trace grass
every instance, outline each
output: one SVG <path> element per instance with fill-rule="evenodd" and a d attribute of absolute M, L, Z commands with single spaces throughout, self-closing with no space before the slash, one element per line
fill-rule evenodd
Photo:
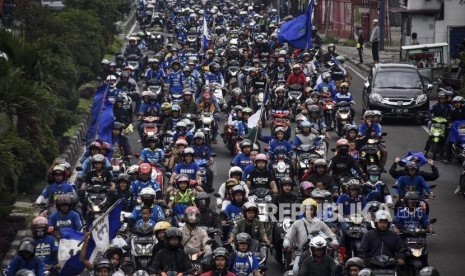
<path fill-rule="evenodd" d="M 342 43 L 344 46 L 355 47 L 356 47 L 357 43 L 358 42 L 352 39 L 349 39 Z"/>

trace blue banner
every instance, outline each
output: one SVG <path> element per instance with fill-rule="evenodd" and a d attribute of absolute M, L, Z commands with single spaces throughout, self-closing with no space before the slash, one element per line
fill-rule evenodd
<path fill-rule="evenodd" d="M 412 152 L 409 150 L 408 152 L 403 158 L 400 163 L 402 163 L 399 165 L 405 166 L 405 164 L 415 158 L 418 160 L 418 166 L 420 167 L 426 164 L 427 163 L 427 159 L 423 153 L 424 152 Z"/>
<path fill-rule="evenodd" d="M 106 96 L 110 85 L 107 84 L 100 86 L 97 90 L 93 100 L 93 104 L 91 116 L 91 122 L 90 126 L 88 130 L 87 139 L 87 144 L 90 145 L 93 141 L 98 140 L 102 142 L 107 142 L 111 145 L 112 130 L 114 122 L 113 104 L 106 99 Z"/>
<path fill-rule="evenodd" d="M 295 48 L 302 49 L 310 49 L 313 47 L 312 34 L 312 16 L 314 5 L 314 0 L 311 0 L 306 11 L 306 13 L 290 21 L 286 22 L 280 27 L 278 35 L 278 40 L 281 42 L 286 42 Z"/>

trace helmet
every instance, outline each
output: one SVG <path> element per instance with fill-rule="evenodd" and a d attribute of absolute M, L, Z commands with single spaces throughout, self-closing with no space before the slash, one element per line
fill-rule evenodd
<path fill-rule="evenodd" d="M 156 193 L 154 189 L 150 187 L 145 187 L 147 188 L 143 188 L 140 193 L 140 197 L 142 201 L 153 201 L 155 199 L 156 195 Z"/>
<path fill-rule="evenodd" d="M 406 201 L 406 202 L 410 200 L 415 201 L 417 201 L 418 203 L 419 197 L 419 196 L 417 192 L 407 192 L 404 197 L 404 201 Z"/>
<path fill-rule="evenodd" d="M 165 244 L 168 245 L 166 246 L 171 248 L 173 247 L 170 242 L 170 239 L 175 238 L 178 240 L 178 243 L 176 247 L 178 247 L 182 246 L 182 234 L 181 230 L 175 227 L 171 227 L 167 229 L 165 233 Z"/>
<path fill-rule="evenodd" d="M 235 193 L 240 192 L 244 194 L 242 195 L 245 195 L 245 191 L 244 187 L 241 186 L 243 185 L 238 185 L 238 181 L 235 179 L 228 179 L 226 182 L 226 190 L 229 190 L 230 195 L 234 198 L 235 197 L 233 197 Z"/>
<path fill-rule="evenodd" d="M 444 98 L 444 100 L 447 96 L 446 92 L 442 91 L 440 91 L 437 93 L 437 97 L 440 98 Z"/>
<path fill-rule="evenodd" d="M 188 144 L 186 140 L 184 139 L 180 139 L 182 138 L 178 139 L 177 139 L 175 143 L 175 145 L 176 147 L 180 145 L 184 145 L 186 148 L 188 145 Z"/>
<path fill-rule="evenodd" d="M 327 161 L 325 159 L 319 158 L 320 159 L 316 159 L 313 164 L 314 167 L 322 166 L 326 168 L 327 166 Z"/>
<path fill-rule="evenodd" d="M 308 120 L 304 120 L 300 125 L 301 128 L 311 128 L 311 124 Z"/>
<path fill-rule="evenodd" d="M 67 169 L 63 166 L 61 165 L 57 165 L 55 167 L 54 165 L 52 172 L 54 173 L 58 173 L 56 172 L 63 174 L 66 170 Z"/>
<path fill-rule="evenodd" d="M 349 143 L 347 139 L 342 139 L 344 138 L 337 140 L 336 145 L 337 148 L 341 147 L 345 147 L 343 146 L 347 147 Z"/>
<path fill-rule="evenodd" d="M 292 67 L 293 71 L 295 69 L 299 69 L 300 70 L 301 68 L 300 64 L 294 64 Z"/>
<path fill-rule="evenodd" d="M 405 169 L 408 170 L 413 169 L 418 170 L 418 165 L 414 162 L 407 162 L 405 166 Z"/>
<path fill-rule="evenodd" d="M 183 72 L 191 72 L 191 70 L 189 66 L 185 66 L 183 69 Z"/>
<path fill-rule="evenodd" d="M 239 145 L 240 145 L 241 150 L 245 147 L 252 147 L 252 142 L 248 139 L 244 139 L 246 140 L 241 141 Z"/>
<path fill-rule="evenodd" d="M 252 239 L 250 235 L 248 233 L 242 232 L 243 233 L 239 233 L 236 237 L 236 242 L 235 240 L 236 246 L 237 248 L 239 243 L 246 243 L 248 245 L 249 249 L 252 243 Z"/>
<path fill-rule="evenodd" d="M 183 182 L 189 182 L 190 179 L 189 178 L 187 174 L 180 174 L 176 176 L 176 183 Z"/>
<path fill-rule="evenodd" d="M 296 117 L 296 122 L 303 121 L 307 120 L 306 119 L 305 115 L 301 114 L 298 114 Z"/>
<path fill-rule="evenodd" d="M 458 102 L 463 103 L 465 100 L 462 96 L 455 96 L 452 101 L 454 103 Z"/>
<path fill-rule="evenodd" d="M 117 182 L 118 183 L 122 181 L 127 181 L 125 182 L 130 183 L 130 176 L 128 174 L 122 173 L 118 175 Z"/>
<path fill-rule="evenodd" d="M 349 189 L 352 188 L 360 189 L 361 188 L 360 181 L 360 180 L 356 178 L 352 178 L 347 182 L 347 186 Z"/>
<path fill-rule="evenodd" d="M 136 271 L 131 275 L 136 276 L 149 276 L 148 272 L 143 270 L 138 270 Z"/>
<path fill-rule="evenodd" d="M 183 131 L 187 130 L 187 126 L 185 122 L 181 121 L 180 121 L 176 123 L 176 129 L 179 130 L 185 130 Z"/>
<path fill-rule="evenodd" d="M 381 170 L 378 166 L 374 165 L 372 165 L 367 168 L 367 174 L 370 175 L 377 175 L 381 174 Z"/>
<path fill-rule="evenodd" d="M 208 194 L 204 192 L 198 192 L 195 197 L 195 203 L 198 208 L 208 208 L 210 204 L 210 198 Z"/>
<path fill-rule="evenodd" d="M 440 276 L 440 274 L 436 268 L 431 266 L 426 267 L 422 268 L 420 272 L 419 271 L 419 276 Z"/>
<path fill-rule="evenodd" d="M 122 131 L 125 127 L 125 126 L 124 124 L 119 122 L 115 122 L 113 126 L 113 129 L 117 129 Z"/>
<path fill-rule="evenodd" d="M 57 207 L 64 205 L 68 204 L 67 205 L 71 206 L 72 202 L 71 198 L 69 194 L 59 194 L 55 202 Z"/>
<path fill-rule="evenodd" d="M 232 178 L 232 175 L 236 173 L 237 174 L 243 175 L 242 174 L 243 172 L 241 168 L 237 166 L 234 166 L 230 168 L 229 173 L 229 178 Z"/>
<path fill-rule="evenodd" d="M 340 85 L 341 88 L 348 88 L 349 86 L 350 85 L 346 82 L 342 82 Z"/>
<path fill-rule="evenodd" d="M 180 106 L 178 105 L 172 105 L 171 108 L 171 112 L 180 112 L 181 110 Z"/>
<path fill-rule="evenodd" d="M 184 89 L 183 91 L 183 95 L 192 95 L 193 93 L 194 92 L 190 89 Z"/>
<path fill-rule="evenodd" d="M 366 110 L 363 116 L 366 120 L 367 117 L 374 117 L 375 114 L 374 113 L 372 110 Z"/>
<path fill-rule="evenodd" d="M 171 67 L 172 67 L 177 64 L 178 66 L 182 66 L 181 65 L 179 60 L 175 60 L 171 62 Z"/>
<path fill-rule="evenodd" d="M 285 93 L 286 91 L 286 89 L 284 87 L 280 86 L 276 88 L 275 91 L 276 95 L 278 93 Z"/>
<path fill-rule="evenodd" d="M 219 63 L 213 62 L 209 64 L 209 70 L 212 72 L 218 72 L 220 69 L 220 65 L 218 64 Z"/>
<path fill-rule="evenodd" d="M 105 162 L 105 157 L 101 154 L 96 154 L 92 156 L 92 163 L 100 163 L 104 164 Z"/>
<path fill-rule="evenodd" d="M 18 270 L 15 274 L 15 276 L 36 276 L 36 275 L 33 271 L 26 269 L 22 269 Z"/>
<path fill-rule="evenodd" d="M 146 139 L 146 141 L 147 143 L 154 142 L 158 144 L 159 140 L 157 136 L 156 136 L 151 135 L 150 137 L 149 135 Z"/>
<path fill-rule="evenodd" d="M 259 161 L 264 161 L 266 164 L 268 161 L 268 159 L 266 155 L 264 154 L 258 154 L 255 159 L 255 163 L 257 163 Z"/>
<path fill-rule="evenodd" d="M 324 79 L 322 80 L 329 79 L 331 78 L 331 74 L 328 72 L 324 72 L 321 74 L 321 78 Z"/>
<path fill-rule="evenodd" d="M 152 94 L 152 92 L 148 91 L 144 91 L 141 93 L 141 97 L 150 97 Z"/>
<path fill-rule="evenodd" d="M 258 210 L 259 212 L 258 205 L 256 203 L 252 202 L 246 202 L 243 206 L 243 216 L 246 217 L 246 212 L 249 211 L 255 211 L 257 216 L 258 216 Z"/>
<path fill-rule="evenodd" d="M 301 205 L 301 209 L 304 210 L 306 209 L 306 206 L 310 206 L 315 208 L 315 209 L 319 208 L 317 207 L 317 203 L 314 199 L 310 198 L 308 198 L 304 200 Z"/>
<path fill-rule="evenodd" d="M 185 149 L 184 148 L 183 155 L 184 156 L 190 155 L 194 156 L 195 152 L 193 148 L 189 147 Z"/>
<path fill-rule="evenodd" d="M 248 107 L 244 107 L 246 108 L 243 108 L 243 114 L 252 114 L 253 112 L 254 111 L 250 108 Z"/>
<path fill-rule="evenodd" d="M 107 142 L 103 142 L 101 148 L 102 150 L 105 149 L 109 151 L 111 149 L 111 145 Z"/>
<path fill-rule="evenodd" d="M 378 210 L 375 214 L 375 221 L 376 223 L 380 221 L 381 220 L 387 220 L 389 222 L 393 221 L 392 220 L 392 218 L 389 212 L 385 210 Z"/>
<path fill-rule="evenodd" d="M 222 257 L 226 259 L 227 261 L 229 258 L 229 254 L 227 250 L 223 247 L 217 247 L 212 253 L 212 259 L 214 260 L 219 257 Z"/>
<path fill-rule="evenodd" d="M 205 139 L 205 134 L 202 132 L 199 131 L 194 134 L 194 139 L 199 138 L 203 139 L 201 140 Z"/>
<path fill-rule="evenodd" d="M 164 111 L 171 109 L 171 104 L 167 102 L 164 102 L 161 106 L 161 110 Z"/>
<path fill-rule="evenodd" d="M 239 96 L 243 93 L 242 92 L 241 88 L 237 87 L 233 89 L 232 92 L 235 96 Z M 241 108 L 242 110 L 242 105 Z"/>
<path fill-rule="evenodd" d="M 319 113 L 320 111 L 320 107 L 317 105 L 311 105 L 308 109 L 309 112 L 312 113 Z"/>
<path fill-rule="evenodd" d="M 48 219 L 42 216 L 38 216 L 32 220 L 31 227 L 32 233 L 34 237 L 39 238 L 44 237 L 47 233 L 46 234 L 46 230 L 48 227 Z"/>
<path fill-rule="evenodd" d="M 311 249 L 322 249 L 326 248 L 327 244 L 326 239 L 320 236 L 317 236 L 312 238 L 309 244 Z"/>
<path fill-rule="evenodd" d="M 275 135 L 280 132 L 282 132 L 284 135 L 286 131 L 285 131 L 284 127 L 278 126 L 280 127 L 276 127 L 274 130 L 274 133 Z"/>
<path fill-rule="evenodd" d="M 151 173 L 151 165 L 148 163 L 141 163 L 139 166 L 138 172 L 139 174 L 143 174 L 150 175 Z"/>
<path fill-rule="evenodd" d="M 358 130 L 357 126 L 353 124 L 347 124 L 345 127 L 345 129 L 347 133 L 354 130 L 355 131 L 357 132 Z"/>
<path fill-rule="evenodd" d="M 35 252 L 36 246 L 35 247 L 35 242 L 32 238 L 28 237 L 26 237 L 21 240 L 18 250 L 20 253 L 21 254 L 23 252 L 27 252 L 31 254 L 32 256 Z"/>
<path fill-rule="evenodd" d="M 198 208 L 194 206 L 189 206 L 185 211 L 185 217 L 188 223 L 195 224 L 199 223 L 200 221 L 200 212 Z"/>
<path fill-rule="evenodd" d="M 290 177 L 286 176 L 282 178 L 281 178 L 280 182 L 281 186 L 287 185 L 291 185 L 293 184 L 293 180 Z"/>
<path fill-rule="evenodd" d="M 345 265 L 345 268 L 348 269 L 353 266 L 356 266 L 360 268 L 361 269 L 365 267 L 364 262 L 361 258 L 357 257 L 353 257 L 349 259 L 348 259 Z"/>
<path fill-rule="evenodd" d="M 358 272 L 358 276 L 373 276 L 375 275 L 371 269 L 365 268 L 363 269 Z"/>
<path fill-rule="evenodd" d="M 95 141 L 96 142 L 92 142 L 89 147 L 89 149 L 96 148 L 100 150 L 101 146 L 101 145 L 100 143 Z"/>
<path fill-rule="evenodd" d="M 304 191 L 308 189 L 314 188 L 314 186 L 312 182 L 307 181 L 303 181 L 302 183 L 301 181 L 300 187 L 302 191 Z"/>

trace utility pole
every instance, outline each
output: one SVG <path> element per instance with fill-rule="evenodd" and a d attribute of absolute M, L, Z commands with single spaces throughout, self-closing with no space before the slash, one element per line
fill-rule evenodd
<path fill-rule="evenodd" d="M 385 8 L 385 0 L 380 0 L 379 17 L 380 39 L 379 37 L 379 50 L 384 50 L 384 42 L 385 24 L 385 17 L 386 13 Z"/>
<path fill-rule="evenodd" d="M 332 6 L 332 0 L 327 0 L 327 6 L 326 4 L 327 9 L 325 25 L 325 37 L 326 37 L 329 31 L 330 26 L 330 22 Z"/>

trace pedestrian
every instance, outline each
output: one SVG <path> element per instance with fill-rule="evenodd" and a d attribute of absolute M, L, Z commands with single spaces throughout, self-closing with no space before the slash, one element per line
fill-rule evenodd
<path fill-rule="evenodd" d="M 379 62 L 379 50 L 378 48 L 380 36 L 380 30 L 378 26 L 378 21 L 379 20 L 375 19 L 373 21 L 373 27 L 370 38 L 370 43 L 371 43 L 373 59 L 375 64 Z"/>
<path fill-rule="evenodd" d="M 363 31 L 364 30 L 360 29 L 358 31 L 357 47 L 360 63 L 361 65 L 363 62 L 363 54 L 364 42 Z"/>
<path fill-rule="evenodd" d="M 417 33 L 415 32 L 414 31 L 411 35 L 411 38 L 410 45 L 418 45 L 420 44 L 417 37 Z"/>

